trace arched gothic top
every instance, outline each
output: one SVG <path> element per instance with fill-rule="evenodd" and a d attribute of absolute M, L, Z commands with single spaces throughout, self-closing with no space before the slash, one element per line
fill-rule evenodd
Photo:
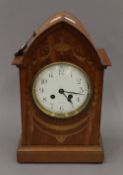
<path fill-rule="evenodd" d="M 13 64 L 19 66 L 24 64 L 25 55 L 26 55 L 33 44 L 37 41 L 39 37 L 45 33 L 45 31 L 46 31 L 61 23 L 64 23 L 71 27 L 83 35 L 83 36 L 89 44 L 95 53 L 99 62 L 101 67 L 102 66 L 104 68 L 111 65 L 111 63 L 104 49 L 97 49 L 94 44 L 91 37 L 84 27 L 77 18 L 70 14 L 64 11 L 59 13 L 58 13 L 49 19 L 34 32 L 32 36 L 18 52 L 16 52 L 15 57 L 12 63 Z"/>

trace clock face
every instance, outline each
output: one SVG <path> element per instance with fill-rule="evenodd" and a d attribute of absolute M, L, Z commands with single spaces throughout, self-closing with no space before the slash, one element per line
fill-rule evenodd
<path fill-rule="evenodd" d="M 39 71 L 36 76 L 33 83 L 32 92 L 33 97 L 34 101 L 38 108 L 49 116 L 57 118 L 69 118 L 76 115 L 84 109 L 88 103 L 90 99 L 92 88 L 91 89 L 91 84 L 89 78 L 84 70 L 83 70 L 79 67 L 73 64 L 65 62 L 55 62 L 57 63 L 50 64 Z"/>

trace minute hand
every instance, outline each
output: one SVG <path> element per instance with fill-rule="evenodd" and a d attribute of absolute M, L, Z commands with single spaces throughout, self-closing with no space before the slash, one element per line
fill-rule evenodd
<path fill-rule="evenodd" d="M 85 95 L 83 94 L 74 92 L 64 91 L 66 93 L 74 94 Z"/>

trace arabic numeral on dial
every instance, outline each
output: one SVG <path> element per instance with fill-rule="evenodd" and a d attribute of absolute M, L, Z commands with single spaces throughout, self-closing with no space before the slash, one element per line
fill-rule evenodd
<path fill-rule="evenodd" d="M 84 91 L 83 87 L 80 87 L 80 93 L 83 94 L 84 92 Z"/>
<path fill-rule="evenodd" d="M 47 79 L 41 79 L 41 83 L 42 85 L 47 83 Z"/>
<path fill-rule="evenodd" d="M 53 73 L 49 73 L 49 78 L 53 78 Z"/>
<path fill-rule="evenodd" d="M 39 88 L 39 90 L 42 94 L 44 92 L 44 88 Z"/>
<path fill-rule="evenodd" d="M 80 78 L 76 80 L 77 84 L 81 84 L 81 78 Z"/>
<path fill-rule="evenodd" d="M 61 66 L 59 69 L 59 75 L 64 75 L 64 68 Z"/>
<path fill-rule="evenodd" d="M 62 113 L 64 110 L 63 106 L 60 106 L 59 109 Z"/>
<path fill-rule="evenodd" d="M 80 102 L 80 98 L 78 96 L 77 98 L 77 102 Z"/>

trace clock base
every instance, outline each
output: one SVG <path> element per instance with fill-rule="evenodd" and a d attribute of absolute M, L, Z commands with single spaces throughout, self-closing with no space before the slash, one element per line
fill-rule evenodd
<path fill-rule="evenodd" d="M 100 145 L 86 146 L 44 146 L 37 146 L 35 145 L 27 146 L 20 144 L 17 151 L 17 159 L 19 163 L 102 163 L 104 160 L 104 153 L 102 143 L 98 144 Z"/>

